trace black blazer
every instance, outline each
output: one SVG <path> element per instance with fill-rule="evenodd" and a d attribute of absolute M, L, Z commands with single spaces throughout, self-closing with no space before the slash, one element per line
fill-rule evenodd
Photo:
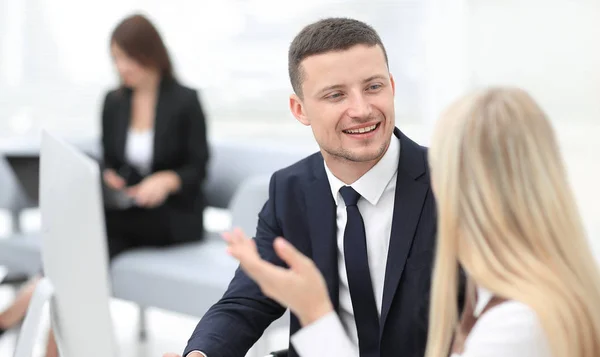
<path fill-rule="evenodd" d="M 196 90 L 188 88 L 173 80 L 165 80 L 161 82 L 155 111 L 153 161 L 151 167 L 151 173 L 164 170 L 174 170 L 181 178 L 181 189 L 169 197 L 164 204 L 165 218 L 171 226 L 172 239 L 176 242 L 188 241 L 200 239 L 203 233 L 203 212 L 205 204 L 202 189 L 202 184 L 206 176 L 207 164 L 209 157 L 205 118 Z M 125 88 L 120 88 L 106 93 L 102 115 L 102 140 L 104 167 L 113 169 L 125 177 L 129 185 L 139 181 L 125 159 L 125 146 L 130 125 L 132 90 Z"/>
<path fill-rule="evenodd" d="M 382 357 L 423 357 L 426 343 L 429 294 L 435 242 L 436 216 L 434 199 L 430 185 L 429 170 L 426 159 L 426 149 L 416 144 L 396 129 L 394 138 L 400 141 L 401 147 L 396 186 L 392 228 L 385 279 L 380 327 Z M 260 213 L 256 235 L 256 243 L 262 257 L 276 264 L 285 266 L 274 251 L 272 244 L 275 237 L 283 236 L 304 254 L 312 258 L 324 276 L 333 303 L 337 311 L 339 306 L 338 297 L 339 284 L 336 233 L 336 209 L 324 167 L 323 158 L 319 152 L 274 174 L 271 179 L 268 200 Z M 184 355 L 194 350 L 201 350 L 209 356 L 243 357 L 269 324 L 281 316 L 286 309 L 262 294 L 259 287 L 239 268 L 224 295 L 205 315 L 199 323 L 188 342 Z M 290 333 L 295 333 L 300 327 L 298 320 L 292 314 Z M 296 352 L 290 349 L 290 356 L 297 356 Z"/>

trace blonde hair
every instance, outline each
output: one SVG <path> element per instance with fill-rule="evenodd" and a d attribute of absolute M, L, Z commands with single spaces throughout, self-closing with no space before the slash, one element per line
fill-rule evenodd
<path fill-rule="evenodd" d="M 432 289 L 427 357 L 447 356 L 458 317 L 456 299 L 458 291 L 458 265 L 462 266 L 469 278 L 498 296 L 522 302 L 535 311 L 548 338 L 554 356 L 586 357 L 600 356 L 600 274 L 588 244 L 552 127 L 544 112 L 525 91 L 514 88 L 493 88 L 476 92 L 460 99 L 445 112 L 436 128 L 429 153 L 432 181 L 438 204 L 438 238 Z"/>

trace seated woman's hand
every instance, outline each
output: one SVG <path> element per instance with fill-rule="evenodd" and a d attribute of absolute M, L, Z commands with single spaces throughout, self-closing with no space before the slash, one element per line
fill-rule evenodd
<path fill-rule="evenodd" d="M 168 196 L 178 188 L 179 184 L 179 179 L 176 174 L 172 172 L 165 171 L 155 173 L 145 178 L 138 184 L 127 189 L 127 193 L 136 200 L 136 205 L 147 208 L 153 208 L 159 206 L 164 203 Z"/>
<path fill-rule="evenodd" d="M 274 249 L 277 254 L 290 268 L 288 269 L 271 264 L 260 257 L 253 239 L 247 238 L 241 230 L 237 229 L 233 231 L 222 234 L 228 245 L 228 253 L 240 261 L 242 269 L 258 284 L 265 295 L 275 300 L 282 305 L 288 307 L 299 319 L 302 326 L 306 326 L 334 310 L 329 298 L 325 282 L 320 272 L 311 260 L 298 251 L 288 242 L 282 238 L 276 238 L 274 242 Z"/>
<path fill-rule="evenodd" d="M 119 190 L 124 188 L 126 184 L 125 180 L 120 176 L 112 169 L 105 169 L 103 172 L 103 179 L 106 185 L 111 188 L 115 190 Z"/>

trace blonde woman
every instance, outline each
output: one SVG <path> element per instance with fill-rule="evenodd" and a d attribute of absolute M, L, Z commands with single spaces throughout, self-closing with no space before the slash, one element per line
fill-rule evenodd
<path fill-rule="evenodd" d="M 429 154 L 433 185 L 438 205 L 438 241 L 433 281 L 428 340 L 426 356 L 499 357 L 600 357 L 600 277 L 596 263 L 590 252 L 563 164 L 554 132 L 544 112 L 526 92 L 513 88 L 493 88 L 477 92 L 460 99 L 447 110 L 437 125 Z M 291 269 L 276 267 L 259 258 L 253 242 L 238 230 L 225 235 L 230 252 L 267 295 L 290 308 L 305 326 L 292 337 L 292 343 L 301 356 L 320 355 L 358 356 L 357 349 L 347 338 L 329 300 L 323 280 L 315 266 L 283 239 L 276 239 L 275 248 Z M 456 304 L 459 265 L 469 277 L 466 306 L 459 318 Z"/>

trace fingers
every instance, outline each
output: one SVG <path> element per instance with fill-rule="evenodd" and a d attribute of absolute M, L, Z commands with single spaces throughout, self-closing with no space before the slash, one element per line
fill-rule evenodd
<path fill-rule="evenodd" d="M 115 188 L 118 189 L 122 189 L 125 185 L 125 180 L 119 176 L 115 174 L 113 183 Z"/>
<path fill-rule="evenodd" d="M 145 207 L 147 206 L 149 199 L 147 190 L 145 190 L 143 186 L 139 185 L 135 185 L 137 186 L 134 186 L 128 190 L 128 194 L 135 200 L 135 202 L 138 206 Z"/>
<path fill-rule="evenodd" d="M 125 183 L 124 179 L 117 174 L 112 169 L 108 169 L 103 172 L 103 178 L 106 184 L 114 189 L 120 189 L 124 187 Z"/>
<path fill-rule="evenodd" d="M 146 207 L 151 208 L 157 207 L 162 201 L 162 197 L 160 193 L 156 191 L 152 191 L 147 194 L 144 204 Z"/>
<path fill-rule="evenodd" d="M 136 185 L 129 187 L 126 191 L 127 194 L 132 197 L 136 197 L 139 191 L 140 187 L 139 183 L 138 185 Z"/>
<path fill-rule="evenodd" d="M 126 193 L 131 197 L 135 199 L 137 205 L 144 207 L 151 208 L 157 207 L 159 205 L 163 202 L 165 197 L 163 195 L 159 190 L 154 187 L 141 184 L 139 184 L 129 188 Z"/>
<path fill-rule="evenodd" d="M 310 259 L 305 256 L 300 252 L 290 243 L 283 238 L 279 237 L 274 240 L 274 247 L 277 254 L 292 270 L 298 271 L 302 271 L 307 265 L 311 263 Z"/>
<path fill-rule="evenodd" d="M 112 177 L 113 177 L 117 174 L 111 169 L 105 169 L 103 172 L 103 177 L 105 180 L 106 181 L 110 181 Z"/>
<path fill-rule="evenodd" d="M 228 243 L 228 253 L 238 260 L 245 267 L 249 269 L 260 269 L 262 260 L 259 255 L 254 241 L 249 239 L 238 227 L 231 232 L 224 232 L 223 237 Z M 311 261 L 283 238 L 279 237 L 274 240 L 274 247 L 277 254 L 291 268 L 296 271 L 304 269 Z"/>
<path fill-rule="evenodd" d="M 228 244 L 227 252 L 242 263 L 244 265 L 254 264 L 261 260 L 253 240 L 246 237 L 240 229 L 235 229 L 231 232 L 225 232 L 222 236 Z"/>
<path fill-rule="evenodd" d="M 274 282 L 281 281 L 288 270 L 274 265 L 262 259 L 259 254 L 253 239 L 247 238 L 240 229 L 235 229 L 231 232 L 227 232 L 223 233 L 223 238 L 227 241 L 228 245 L 227 252 L 239 261 L 244 271 L 263 288 L 271 286 Z"/>

